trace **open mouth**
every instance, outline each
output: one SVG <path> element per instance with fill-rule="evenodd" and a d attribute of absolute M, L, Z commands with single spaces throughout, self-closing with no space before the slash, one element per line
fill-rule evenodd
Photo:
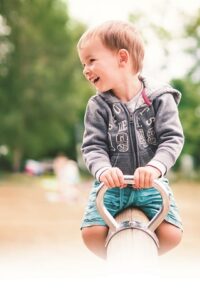
<path fill-rule="evenodd" d="M 98 77 L 94 79 L 93 83 L 96 84 L 99 80 L 101 78 Z"/>

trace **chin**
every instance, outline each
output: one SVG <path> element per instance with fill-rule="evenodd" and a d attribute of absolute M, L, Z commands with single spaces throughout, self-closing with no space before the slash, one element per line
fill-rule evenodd
<path fill-rule="evenodd" d="M 109 91 L 111 89 L 101 88 L 96 88 L 97 91 L 103 93 Z"/>

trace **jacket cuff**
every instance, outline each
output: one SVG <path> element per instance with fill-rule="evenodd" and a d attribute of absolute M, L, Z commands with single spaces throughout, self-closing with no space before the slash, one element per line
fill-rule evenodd
<path fill-rule="evenodd" d="M 100 169 L 96 172 L 95 176 L 98 181 L 100 181 L 100 179 L 99 179 L 101 175 L 105 170 L 110 169 L 110 167 L 104 167 Z"/>
<path fill-rule="evenodd" d="M 147 166 L 151 166 L 157 169 L 161 172 L 161 176 L 164 176 L 165 175 L 167 170 L 165 165 L 160 162 L 156 160 L 151 160 L 148 164 L 147 162 Z"/>

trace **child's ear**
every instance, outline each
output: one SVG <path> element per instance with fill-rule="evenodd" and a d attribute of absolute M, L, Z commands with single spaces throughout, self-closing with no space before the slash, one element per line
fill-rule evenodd
<path fill-rule="evenodd" d="M 118 52 L 119 65 L 122 66 L 123 66 L 128 62 L 129 58 L 129 54 L 127 50 L 125 49 L 120 49 Z"/>

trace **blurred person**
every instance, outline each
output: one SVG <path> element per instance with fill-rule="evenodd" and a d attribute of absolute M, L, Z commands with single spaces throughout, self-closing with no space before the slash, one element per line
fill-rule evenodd
<path fill-rule="evenodd" d="M 78 200 L 78 192 L 77 185 L 79 181 L 79 172 L 78 167 L 76 162 L 63 155 L 59 155 L 59 156 L 55 158 L 53 163 L 53 167 L 57 180 L 57 187 L 60 201 L 61 200 L 72 202 Z"/>
<path fill-rule="evenodd" d="M 138 206 L 151 220 L 158 211 L 163 203 L 160 193 L 152 187 L 154 179 L 160 179 L 170 194 L 170 209 L 165 219 L 156 230 L 160 246 L 159 251 L 160 255 L 178 245 L 182 237 L 182 224 L 176 203 L 167 178 L 165 176 L 168 171 L 175 163 L 181 152 L 184 142 L 183 132 L 177 107 L 181 97 L 181 93 L 169 85 L 141 76 L 144 56 L 144 44 L 141 36 L 137 29 L 130 22 L 116 21 L 109 21 L 89 29 L 80 37 L 77 48 L 80 60 L 83 66 L 83 73 L 86 78 L 95 88 L 97 92 L 88 102 L 85 114 L 85 128 L 82 146 L 83 157 L 87 167 L 95 179 L 85 211 L 81 226 L 83 239 L 87 247 L 98 256 L 106 258 L 105 242 L 109 229 L 99 214 L 96 207 L 96 192 L 101 181 L 109 188 L 104 197 L 104 204 L 113 217 L 122 210 L 128 207 Z M 125 185 L 123 175 L 134 175 L 134 184 L 132 188 Z"/>
<path fill-rule="evenodd" d="M 30 159 L 26 161 L 25 166 L 25 172 L 29 175 L 34 176 L 38 176 L 43 174 L 44 173 L 44 169 L 41 163 L 40 162 L 35 160 Z"/>

